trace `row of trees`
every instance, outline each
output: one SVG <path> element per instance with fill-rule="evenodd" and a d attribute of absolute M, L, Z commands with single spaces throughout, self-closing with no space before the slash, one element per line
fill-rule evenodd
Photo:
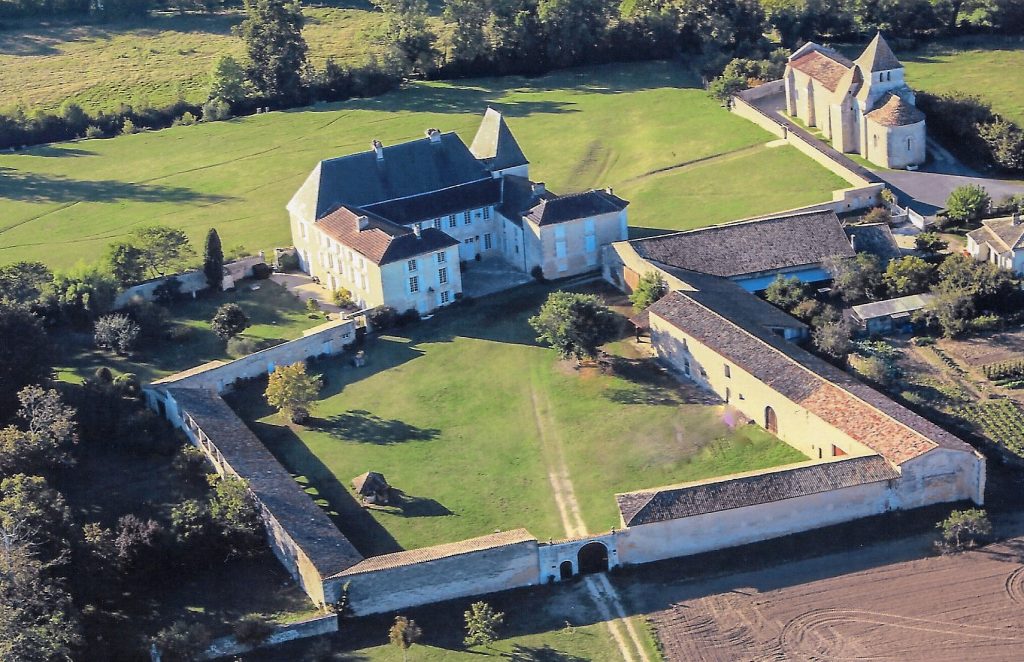
<path fill-rule="evenodd" d="M 946 94 L 933 94 L 922 92 L 917 95 L 917 104 L 928 117 L 928 129 L 962 159 L 976 166 L 993 166 L 1008 172 L 1024 172 L 1024 130 L 1014 122 L 993 112 L 990 104 L 979 97 L 961 92 Z"/>

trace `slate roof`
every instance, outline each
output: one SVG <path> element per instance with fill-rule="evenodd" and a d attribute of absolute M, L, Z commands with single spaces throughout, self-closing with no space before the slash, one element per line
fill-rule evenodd
<path fill-rule="evenodd" d="M 882 126 L 905 126 L 915 124 L 925 120 L 924 113 L 897 95 L 888 92 L 883 98 L 884 102 L 864 116 L 870 120 Z"/>
<path fill-rule="evenodd" d="M 615 495 L 625 526 L 634 526 L 716 512 L 777 501 L 898 478 L 900 474 L 880 456 L 865 456 L 823 463 L 816 461 L 788 467 L 775 468 L 724 478 L 718 478 L 668 487 Z"/>
<path fill-rule="evenodd" d="M 887 316 L 913 312 L 924 308 L 935 296 L 929 294 L 918 294 L 853 306 L 851 310 L 855 318 L 862 321 Z"/>
<path fill-rule="evenodd" d="M 502 195 L 502 203 L 499 211 L 504 217 L 520 225 L 522 215 L 544 199 L 550 199 L 556 196 L 545 189 L 540 194 L 535 190 L 534 183 L 527 178 L 513 175 L 506 175 L 501 178 L 503 190 Z"/>
<path fill-rule="evenodd" d="M 315 218 L 319 218 L 340 204 L 362 207 L 388 200 L 420 195 L 492 177 L 484 165 L 473 155 L 455 132 L 441 133 L 437 142 L 424 138 L 383 147 L 384 160 L 378 160 L 373 149 L 320 162 L 316 191 Z"/>
<path fill-rule="evenodd" d="M 967 233 L 977 244 L 990 243 L 996 248 L 998 252 L 1003 253 L 1024 247 L 1024 224 L 1019 221 L 1015 222 L 1013 216 L 1003 218 L 982 220 L 982 227 Z"/>
<path fill-rule="evenodd" d="M 862 69 L 869 72 L 875 72 L 903 68 L 901 64 L 892 51 L 881 33 L 877 32 L 875 36 L 855 62 Z"/>
<path fill-rule="evenodd" d="M 899 258 L 902 254 L 889 226 L 885 223 L 870 223 L 866 224 L 850 225 L 844 228 L 846 234 L 857 252 L 867 252 L 875 255 L 884 261 Z"/>
<path fill-rule="evenodd" d="M 445 217 L 453 213 L 500 204 L 501 198 L 501 183 L 499 179 L 489 178 L 419 195 L 368 205 L 363 208 L 395 223 L 410 224 L 426 220 Z"/>
<path fill-rule="evenodd" d="M 234 472 L 247 483 L 248 487 L 308 557 L 319 573 L 325 577 L 339 572 L 360 562 L 364 558 L 343 534 L 337 529 L 324 511 L 318 507 L 260 441 L 217 394 L 202 389 L 166 388 L 167 392 L 177 403 L 181 411 L 188 414 L 216 447 Z"/>
<path fill-rule="evenodd" d="M 500 112 L 488 107 L 480 126 L 469 149 L 478 159 L 484 160 L 492 170 L 499 170 L 524 165 L 529 163 Z"/>
<path fill-rule="evenodd" d="M 675 291 L 648 308 L 652 318 L 659 317 L 745 370 L 767 386 L 884 457 L 891 463 L 899 465 L 938 447 L 973 453 L 971 447 L 948 432 L 905 408 L 830 364 L 739 316 L 731 320 L 726 312 L 718 312 L 718 302 L 711 296 L 699 302 L 687 291 Z"/>
<path fill-rule="evenodd" d="M 804 73 L 823 84 L 830 91 L 835 92 L 853 64 L 852 62 L 840 54 L 824 47 L 816 46 L 813 50 L 790 61 L 789 65 L 793 68 Z"/>
<path fill-rule="evenodd" d="M 355 477 L 352 481 L 353 489 L 357 494 L 367 496 L 372 495 L 380 491 L 388 489 L 389 486 L 384 476 L 377 472 L 370 471 Z"/>
<path fill-rule="evenodd" d="M 834 211 L 829 210 L 732 223 L 689 231 L 636 240 L 631 243 L 641 257 L 675 267 L 725 277 L 734 277 L 793 268 L 818 266 L 825 258 L 832 256 L 850 257 L 855 254 Z"/>
<path fill-rule="evenodd" d="M 342 244 L 356 251 L 377 265 L 383 265 L 457 245 L 458 241 L 443 232 L 432 227 L 423 228 L 418 238 L 411 229 L 388 220 L 367 211 L 341 206 L 316 221 L 316 226 Z M 359 229 L 359 217 L 367 217 L 367 228 Z"/>
<path fill-rule="evenodd" d="M 585 192 L 567 195 L 544 198 L 526 212 L 524 216 L 538 225 L 543 226 L 596 216 L 602 214 L 621 212 L 629 203 L 615 195 L 609 190 L 591 190 Z"/>
<path fill-rule="evenodd" d="M 521 528 L 452 543 L 376 556 L 368 558 L 359 563 L 340 572 L 337 576 L 348 576 L 418 564 L 491 549 L 497 549 L 513 545 L 538 541 L 525 529 Z"/>

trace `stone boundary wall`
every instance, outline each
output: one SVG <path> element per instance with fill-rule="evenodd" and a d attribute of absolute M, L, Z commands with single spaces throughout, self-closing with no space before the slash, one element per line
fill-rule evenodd
<path fill-rule="evenodd" d="M 211 390 L 221 394 L 229 390 L 233 383 L 241 379 L 249 379 L 269 374 L 278 365 L 288 365 L 319 356 L 339 354 L 355 341 L 355 322 L 351 320 L 333 320 L 302 332 L 303 336 L 229 362 L 215 361 L 190 370 L 163 378 L 152 383 L 153 387 L 168 386 Z"/>
<path fill-rule="evenodd" d="M 257 645 L 248 645 L 237 642 L 233 636 L 224 637 L 214 641 L 201 658 L 211 660 L 223 657 L 240 655 L 251 651 L 305 638 L 314 637 L 337 632 L 339 628 L 338 616 L 332 613 L 296 622 L 276 626 L 274 632 L 263 642 Z"/>
<path fill-rule="evenodd" d="M 179 274 L 152 279 L 125 289 L 116 298 L 113 306 L 115 310 L 123 308 L 133 302 L 138 300 L 151 301 L 155 300 L 154 291 L 164 283 L 171 278 L 176 278 L 182 283 L 180 291 L 183 294 L 191 294 L 208 289 L 205 275 L 200 269 Z M 258 264 L 265 264 L 265 257 L 261 255 L 242 258 L 224 265 L 226 272 L 223 284 L 224 289 L 230 289 L 235 286 L 235 282 L 244 278 L 253 277 L 253 267 Z"/>

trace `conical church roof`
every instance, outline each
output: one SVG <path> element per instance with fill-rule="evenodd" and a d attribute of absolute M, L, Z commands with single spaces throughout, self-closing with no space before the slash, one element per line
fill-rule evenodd
<path fill-rule="evenodd" d="M 879 31 L 874 38 L 869 44 L 861 55 L 855 62 L 866 72 L 875 72 L 902 68 L 902 66 Z"/>
<path fill-rule="evenodd" d="M 528 164 L 529 163 L 500 112 L 491 108 L 488 108 L 470 148 L 471 152 L 476 158 L 487 161 L 489 166 L 493 170 L 499 170 Z"/>

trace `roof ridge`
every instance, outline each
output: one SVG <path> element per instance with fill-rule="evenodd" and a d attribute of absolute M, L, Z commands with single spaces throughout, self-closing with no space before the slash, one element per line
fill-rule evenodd
<path fill-rule="evenodd" d="M 734 322 L 707 306 L 679 291 L 679 294 L 731 325 L 758 342 L 781 355 L 788 361 L 796 365 L 802 370 L 842 391 L 859 402 L 923 439 L 936 448 L 940 447 L 940 444 L 870 403 L 841 385 L 812 370 L 788 354 L 742 326 Z M 810 357 L 817 358 L 812 353 L 806 352 Z M 793 345 L 802 351 L 807 351 Z M 898 406 L 903 406 L 893 401 Z M 855 379 L 851 375 L 849 379 Z M 867 443 L 863 444 L 871 448 Z M 827 365 L 823 360 L 818 359 Z"/>
<path fill-rule="evenodd" d="M 645 237 L 629 240 L 630 243 L 637 243 L 660 240 L 670 237 L 703 233 L 708 233 L 738 226 L 757 223 L 764 223 L 770 221 L 782 221 L 807 216 L 821 214 L 828 214 L 830 210 L 823 209 L 819 210 L 810 210 L 773 216 L 749 218 L 726 222 L 699 228 L 695 228 L 666 233 L 649 237 Z"/>

